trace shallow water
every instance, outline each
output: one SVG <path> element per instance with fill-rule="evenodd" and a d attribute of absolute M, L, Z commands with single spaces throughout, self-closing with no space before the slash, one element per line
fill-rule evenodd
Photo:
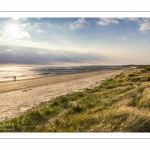
<path fill-rule="evenodd" d="M 17 80 L 27 79 L 30 78 L 34 78 L 44 76 L 49 76 L 59 74 L 69 74 L 76 73 L 89 72 L 93 71 L 108 70 L 120 69 L 123 67 L 121 66 L 68 66 L 62 67 L 56 66 L 58 67 L 50 66 L 21 66 L 17 67 L 11 66 L 12 67 L 4 66 L 0 66 L 0 81 L 11 81 L 13 80 L 13 76 L 16 76 L 17 78 Z"/>

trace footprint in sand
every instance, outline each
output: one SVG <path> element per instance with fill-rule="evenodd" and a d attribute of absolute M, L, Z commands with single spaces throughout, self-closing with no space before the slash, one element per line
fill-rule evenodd
<path fill-rule="evenodd" d="M 33 89 L 29 89 L 27 90 L 23 90 L 23 92 L 25 92 Z"/>
<path fill-rule="evenodd" d="M 27 90 L 23 90 L 23 92 L 29 91 Z"/>

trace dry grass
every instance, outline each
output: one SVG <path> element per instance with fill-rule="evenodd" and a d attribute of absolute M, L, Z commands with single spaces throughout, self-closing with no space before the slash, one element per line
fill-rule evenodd
<path fill-rule="evenodd" d="M 149 66 L 144 67 L 139 67 L 116 76 L 115 78 L 108 80 L 99 86 L 92 89 L 87 89 L 83 92 L 74 93 L 69 95 L 63 96 L 57 98 L 51 102 L 42 103 L 40 106 L 19 117 L 5 122 L 5 123 L 9 123 L 14 124 L 14 132 L 149 132 L 150 130 L 150 75 Z"/>

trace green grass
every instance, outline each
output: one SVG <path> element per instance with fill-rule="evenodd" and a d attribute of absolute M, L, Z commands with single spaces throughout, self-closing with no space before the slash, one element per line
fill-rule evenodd
<path fill-rule="evenodd" d="M 149 132 L 150 130 L 150 69 L 149 71 L 150 66 L 142 66 L 144 67 L 139 67 L 120 74 L 114 78 L 110 79 L 98 86 L 92 89 L 87 89 L 83 92 L 79 92 L 59 97 L 49 102 L 41 103 L 38 107 L 31 110 L 23 114 L 19 117 L 9 120 L 0 123 L 8 125 L 0 128 L 3 133 L 3 131 L 8 132 Z M 10 130 L 13 128 L 15 130 Z"/>
<path fill-rule="evenodd" d="M 146 69 L 148 71 L 150 71 L 150 66 L 147 66 L 143 68 Z"/>

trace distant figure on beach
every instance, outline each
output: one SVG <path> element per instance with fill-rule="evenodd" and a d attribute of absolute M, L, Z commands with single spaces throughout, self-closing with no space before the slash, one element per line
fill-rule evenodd
<path fill-rule="evenodd" d="M 16 76 L 13 76 L 13 81 L 16 81 Z"/>

